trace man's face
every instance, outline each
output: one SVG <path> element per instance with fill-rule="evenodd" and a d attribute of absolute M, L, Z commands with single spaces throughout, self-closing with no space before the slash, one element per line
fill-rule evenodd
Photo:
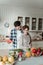
<path fill-rule="evenodd" d="M 20 30 L 20 26 L 17 26 L 16 29 L 19 30 Z"/>

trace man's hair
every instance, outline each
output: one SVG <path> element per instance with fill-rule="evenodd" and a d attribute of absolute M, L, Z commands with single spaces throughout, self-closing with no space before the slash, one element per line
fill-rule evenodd
<path fill-rule="evenodd" d="M 29 26 L 25 25 L 23 26 L 23 30 L 25 30 L 27 28 L 29 31 Z"/>
<path fill-rule="evenodd" d="M 15 28 L 16 27 L 21 25 L 20 21 L 15 21 L 14 24 Z"/>

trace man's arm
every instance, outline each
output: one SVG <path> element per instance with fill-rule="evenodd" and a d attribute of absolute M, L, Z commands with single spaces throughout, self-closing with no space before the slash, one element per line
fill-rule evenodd
<path fill-rule="evenodd" d="M 10 35 L 10 36 L 8 40 L 7 39 L 7 43 L 11 43 L 13 39 L 12 36 L 13 38 L 12 33 L 13 35 L 12 29 Z"/>
<path fill-rule="evenodd" d="M 11 30 L 10 35 L 10 40 L 13 40 L 13 30 Z"/>

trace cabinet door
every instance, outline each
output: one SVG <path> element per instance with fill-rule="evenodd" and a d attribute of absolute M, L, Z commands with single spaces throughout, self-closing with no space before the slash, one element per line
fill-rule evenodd
<path fill-rule="evenodd" d="M 38 30 L 42 30 L 42 18 L 39 18 L 38 21 Z"/>
<path fill-rule="evenodd" d="M 32 30 L 36 30 L 36 18 L 32 18 Z"/>
<path fill-rule="evenodd" d="M 30 30 L 30 17 L 25 17 L 25 25 L 28 25 Z"/>
<path fill-rule="evenodd" d="M 21 22 L 21 25 L 23 25 L 23 17 L 22 16 L 18 16 L 17 20 Z"/>
<path fill-rule="evenodd" d="M 29 26 L 30 18 L 31 17 L 25 17 L 25 24 Z"/>

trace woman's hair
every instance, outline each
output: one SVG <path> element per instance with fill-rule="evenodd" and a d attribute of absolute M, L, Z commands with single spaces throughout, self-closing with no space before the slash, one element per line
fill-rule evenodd
<path fill-rule="evenodd" d="M 29 26 L 25 25 L 21 28 L 24 30 L 27 28 L 29 31 Z"/>
<path fill-rule="evenodd" d="M 16 27 L 21 25 L 20 21 L 15 21 L 14 24 L 15 28 Z"/>

